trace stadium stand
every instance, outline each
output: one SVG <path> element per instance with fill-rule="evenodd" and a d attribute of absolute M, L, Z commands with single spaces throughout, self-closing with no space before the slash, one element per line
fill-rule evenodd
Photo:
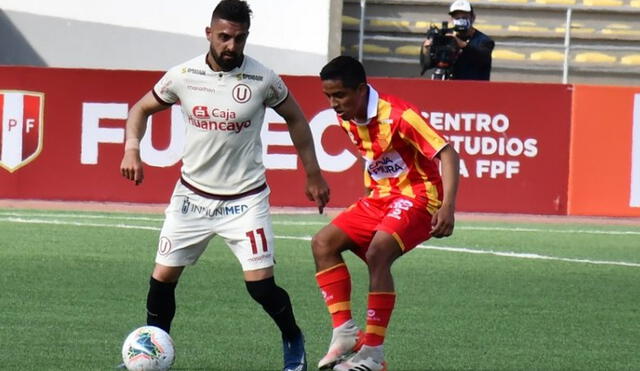
<path fill-rule="evenodd" d="M 492 37 L 496 42 L 493 57 L 492 81 L 520 81 L 561 82 L 565 57 L 565 38 L 567 23 L 567 9 L 571 9 L 569 45 L 567 59 L 569 83 L 588 83 L 622 85 L 640 85 L 640 0 L 474 0 L 473 4 L 477 12 L 476 27 Z M 421 44 L 429 27 L 448 20 L 447 9 L 450 1 L 402 0 L 367 0 L 364 19 L 363 62 L 373 76 L 418 77 L 420 70 L 418 59 Z M 359 49 L 360 0 L 345 0 L 343 5 L 342 30 L 342 44 L 344 52 L 357 57 Z"/>

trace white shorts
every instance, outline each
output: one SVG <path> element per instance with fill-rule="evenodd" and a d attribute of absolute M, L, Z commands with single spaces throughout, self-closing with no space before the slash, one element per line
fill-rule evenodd
<path fill-rule="evenodd" d="M 217 235 L 223 238 L 240 263 L 243 271 L 255 270 L 274 266 L 274 238 L 271 217 L 269 211 L 269 197 L 270 191 L 268 187 L 258 193 L 231 200 L 217 200 L 201 196 L 193 192 L 178 181 L 173 193 L 170 204 L 165 211 L 165 220 L 161 231 L 155 263 L 167 266 L 178 266 L 193 265 L 205 250 L 210 240 Z"/>

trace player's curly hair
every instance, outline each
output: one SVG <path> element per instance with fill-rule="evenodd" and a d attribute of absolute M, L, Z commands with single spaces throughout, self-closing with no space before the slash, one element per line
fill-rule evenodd
<path fill-rule="evenodd" d="M 338 56 L 325 65 L 320 72 L 320 76 L 321 80 L 338 80 L 342 81 L 343 86 L 348 88 L 355 89 L 362 84 L 366 84 L 367 83 L 365 70 L 362 64 L 354 58 L 349 56 Z"/>
<path fill-rule="evenodd" d="M 250 25 L 250 20 L 252 12 L 246 1 L 240 0 L 221 0 L 213 11 L 211 19 L 213 24 L 214 19 L 223 19 L 229 21 L 246 24 L 248 28 Z"/>

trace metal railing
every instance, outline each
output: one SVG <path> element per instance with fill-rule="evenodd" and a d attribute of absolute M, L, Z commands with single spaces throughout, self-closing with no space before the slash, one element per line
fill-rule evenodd
<path fill-rule="evenodd" d="M 534 47 L 556 49 L 563 50 L 564 54 L 562 66 L 562 83 L 568 83 L 570 70 L 571 69 L 570 56 L 571 51 L 584 50 L 593 49 L 596 45 L 598 50 L 607 51 L 625 51 L 640 52 L 640 44 L 632 45 L 619 45 L 613 46 L 603 43 L 595 44 L 590 46 L 580 45 L 575 45 L 572 41 L 572 33 L 573 7 L 561 8 L 555 7 L 552 9 L 565 11 L 565 29 L 562 43 L 556 42 L 556 43 L 517 41 L 502 41 L 496 42 L 496 46 L 519 47 Z M 380 35 L 365 35 L 365 23 L 366 16 L 367 0 L 360 0 L 360 18 L 358 34 L 358 58 L 360 62 L 364 62 L 364 40 L 392 41 L 398 41 L 422 43 L 424 37 L 404 37 Z M 403 62 L 398 58 L 386 58 L 390 61 L 397 62 Z M 373 57 L 372 60 L 382 60 L 378 57 Z"/>

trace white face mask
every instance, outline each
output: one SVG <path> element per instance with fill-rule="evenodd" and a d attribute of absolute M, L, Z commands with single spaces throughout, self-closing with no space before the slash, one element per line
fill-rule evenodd
<path fill-rule="evenodd" d="M 454 19 L 453 22 L 454 30 L 460 32 L 464 32 L 470 29 L 472 24 L 471 20 L 470 20 L 466 18 L 460 18 L 458 19 Z"/>

